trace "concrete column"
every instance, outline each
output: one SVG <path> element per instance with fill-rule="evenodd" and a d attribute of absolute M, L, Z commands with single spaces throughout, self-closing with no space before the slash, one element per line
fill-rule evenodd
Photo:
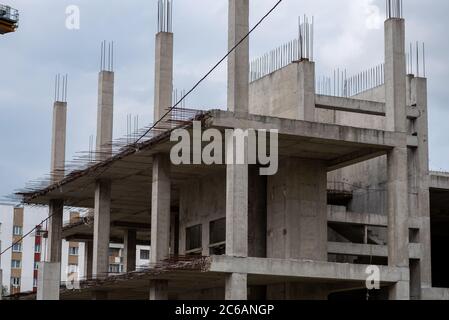
<path fill-rule="evenodd" d="M 125 272 L 131 272 L 136 270 L 136 245 L 137 239 L 136 235 L 136 230 L 130 230 L 130 229 L 125 231 L 124 240 L 124 252 L 125 268 Z"/>
<path fill-rule="evenodd" d="M 160 32 L 156 35 L 155 52 L 155 80 L 154 103 L 154 122 L 160 120 L 168 111 L 172 106 L 173 78 L 173 53 L 174 41 L 173 33 L 164 32 Z"/>
<path fill-rule="evenodd" d="M 168 281 L 164 280 L 152 280 L 150 284 L 150 294 L 149 299 L 152 300 L 168 300 Z"/>
<path fill-rule="evenodd" d="M 303 60 L 298 63 L 298 95 L 299 99 L 298 104 L 298 120 L 302 120 L 314 122 L 315 120 L 315 65 L 313 61 Z"/>
<path fill-rule="evenodd" d="M 234 273 L 226 276 L 225 283 L 225 300 L 247 300 L 247 274 L 240 274 Z"/>
<path fill-rule="evenodd" d="M 388 153 L 387 160 L 388 180 L 387 184 L 388 210 L 388 262 L 390 266 L 409 268 L 409 228 L 408 205 L 407 153 L 407 147 L 397 147 Z M 406 286 L 403 282 L 394 285 L 390 291 L 390 297 L 392 300 L 405 299 L 409 299 L 410 295 L 409 281 Z"/>
<path fill-rule="evenodd" d="M 49 205 L 49 216 L 48 241 L 47 253 L 48 261 L 41 264 L 41 268 L 39 272 L 38 287 L 38 300 L 59 300 L 59 288 L 61 271 L 62 245 L 62 238 L 63 216 L 64 204 L 63 200 L 50 200 Z M 65 169 L 66 129 L 67 109 L 67 102 L 55 101 L 53 108 L 52 136 L 51 155 L 51 178 L 52 182 L 56 182 L 60 180 L 64 177 Z"/>
<path fill-rule="evenodd" d="M 85 242 L 84 251 L 84 278 L 88 279 L 92 279 L 93 263 L 93 242 L 91 241 L 87 241 L 89 242 Z"/>
<path fill-rule="evenodd" d="M 38 281 L 37 300 L 59 300 L 60 294 L 61 265 L 61 262 L 52 263 L 54 262 L 43 262 L 39 264 Z"/>
<path fill-rule="evenodd" d="M 110 229 L 111 190 L 111 183 L 107 180 L 102 180 L 97 182 L 95 193 L 94 223 L 93 260 L 93 278 L 102 278 L 107 277 L 109 266 L 109 251 Z"/>
<path fill-rule="evenodd" d="M 155 264 L 169 258 L 170 232 L 171 185 L 170 176 L 170 159 L 168 154 L 158 154 L 153 157 L 153 171 L 152 194 L 151 227 L 151 263 Z M 168 299 L 168 281 L 165 280 L 151 281 L 150 292 L 150 300 L 164 300 Z"/>
<path fill-rule="evenodd" d="M 97 160 L 103 160 L 111 156 L 112 148 L 111 144 L 113 136 L 113 115 L 114 93 L 114 73 L 109 71 L 102 71 L 99 73 L 98 88 L 98 98 L 97 121 L 97 133 L 96 140 Z"/>
<path fill-rule="evenodd" d="M 427 85 L 427 79 L 423 78 L 413 78 L 411 82 L 411 104 L 416 106 L 421 115 L 415 121 L 414 126 L 418 136 L 418 147 L 415 153 L 415 172 L 417 185 L 418 201 L 417 205 L 418 217 L 420 217 L 422 222 L 422 227 L 419 233 L 419 240 L 422 246 L 422 258 L 420 262 L 421 284 L 422 288 L 432 288 L 431 267 L 431 241 L 430 218 L 430 201 L 429 186 L 430 182 L 429 169 L 429 152 L 428 129 Z"/>
<path fill-rule="evenodd" d="M 55 263 L 61 262 L 62 254 L 62 238 L 63 216 L 64 204 L 63 200 L 51 200 L 49 206 L 49 210 L 50 218 L 48 224 L 48 236 L 47 253 L 48 261 Z"/>
<path fill-rule="evenodd" d="M 52 135 L 51 158 L 51 165 L 52 179 L 54 182 L 59 180 L 64 177 L 65 160 L 66 138 L 66 129 L 67 107 L 67 103 L 58 101 L 54 103 L 53 112 Z"/>
<path fill-rule="evenodd" d="M 245 155 L 245 164 L 237 164 L 236 151 L 236 138 L 227 138 L 226 153 L 228 155 L 232 153 L 234 158 L 227 156 L 227 160 L 226 195 L 226 255 L 240 257 L 248 257 L 248 172 L 247 155 Z M 245 148 L 247 147 L 245 141 Z"/>
<path fill-rule="evenodd" d="M 151 227 L 151 263 L 157 263 L 168 258 L 169 258 L 170 226 L 170 210 L 171 192 L 170 169 L 170 159 L 168 154 L 158 154 L 153 157 L 153 171 L 152 194 Z"/>
<path fill-rule="evenodd" d="M 247 38 L 228 57 L 228 111 L 242 113 L 249 113 L 249 107 L 249 38 Z M 249 0 L 229 0 L 228 25 L 228 47 L 231 49 L 244 38 L 249 31 Z"/>
<path fill-rule="evenodd" d="M 385 87 L 387 130 L 393 131 L 406 132 L 406 69 L 405 46 L 405 22 L 403 19 L 393 18 L 385 21 Z"/>

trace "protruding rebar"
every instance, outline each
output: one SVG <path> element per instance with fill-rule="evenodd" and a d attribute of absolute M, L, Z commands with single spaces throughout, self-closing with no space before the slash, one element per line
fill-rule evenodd
<path fill-rule="evenodd" d="M 158 18 L 157 22 L 158 28 L 158 32 L 172 32 L 172 23 L 173 9 L 173 5 L 172 0 L 158 0 Z"/>

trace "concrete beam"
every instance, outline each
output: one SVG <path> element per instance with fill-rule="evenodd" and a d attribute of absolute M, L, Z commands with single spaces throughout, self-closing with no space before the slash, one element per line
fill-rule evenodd
<path fill-rule="evenodd" d="M 430 188 L 434 189 L 447 190 L 449 191 L 449 173 L 444 174 L 442 173 L 432 172 L 430 175 Z"/>
<path fill-rule="evenodd" d="M 374 245 L 360 244 L 352 243 L 332 242 L 328 242 L 328 253 L 331 254 L 349 255 L 353 256 L 374 257 L 388 257 L 388 246 Z M 421 259 L 422 255 L 422 252 L 420 244 L 409 244 L 409 255 L 410 259 Z"/>
<path fill-rule="evenodd" d="M 328 222 L 347 224 L 358 225 L 375 226 L 388 227 L 388 220 L 387 216 L 379 215 L 375 214 L 357 213 L 344 211 L 340 211 L 332 210 L 332 207 L 328 207 Z"/>
<path fill-rule="evenodd" d="M 406 135 L 404 134 L 387 131 L 357 128 L 323 123 L 307 122 L 299 120 L 283 119 L 279 118 L 255 115 L 235 115 L 226 111 L 214 110 L 210 112 L 212 116 L 206 126 L 221 128 L 229 128 L 279 130 L 279 135 L 287 135 L 302 138 L 308 138 L 324 140 L 337 143 L 341 145 L 347 144 L 374 147 L 384 150 L 397 146 L 402 146 L 406 144 Z"/>
<path fill-rule="evenodd" d="M 249 107 L 249 38 L 247 38 L 228 56 L 228 111 L 240 113 L 248 113 Z M 239 43 L 249 32 L 249 0 L 229 0 L 228 23 L 228 46 L 229 50 Z"/>
<path fill-rule="evenodd" d="M 367 273 L 366 275 L 367 265 L 359 265 L 303 260 L 270 259 L 264 258 L 240 258 L 224 256 L 210 256 L 210 263 L 209 272 L 224 273 L 230 274 L 235 273 L 272 277 L 280 277 L 299 280 L 304 279 L 334 281 L 332 280 L 351 281 L 366 281 Z M 379 266 L 382 283 L 395 283 L 402 280 L 409 280 L 408 268 L 403 268 L 383 266 Z"/>
<path fill-rule="evenodd" d="M 385 116 L 386 114 L 385 108 L 385 103 L 363 100 L 348 98 L 329 96 L 321 95 L 316 95 L 315 102 L 316 108 L 348 112 L 364 114 L 372 115 Z"/>

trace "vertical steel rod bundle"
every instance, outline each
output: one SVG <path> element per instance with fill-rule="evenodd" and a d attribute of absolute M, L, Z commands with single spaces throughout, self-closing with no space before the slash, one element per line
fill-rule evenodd
<path fill-rule="evenodd" d="M 316 84 L 316 94 L 343 97 L 350 97 L 371 89 L 375 88 L 384 84 L 384 66 L 382 64 L 363 71 L 350 77 L 348 77 L 346 68 L 343 70 L 339 68 L 333 71 L 332 77 L 318 77 Z"/>
<path fill-rule="evenodd" d="M 282 68 L 295 61 L 308 60 L 313 62 L 314 24 L 314 18 L 313 16 L 310 22 L 309 17 L 305 16 L 303 18 L 299 17 L 298 20 L 298 38 L 290 41 L 257 58 L 250 62 L 250 81 L 252 82 L 257 80 Z"/>
<path fill-rule="evenodd" d="M 61 75 L 57 74 L 55 78 L 55 94 L 54 98 L 55 102 L 67 102 L 68 82 L 68 76 L 67 74 L 63 76 L 62 77 L 62 84 L 61 81 Z"/>
<path fill-rule="evenodd" d="M 158 0 L 158 13 L 157 26 L 158 32 L 172 32 L 172 25 L 173 5 L 172 0 Z"/>
<path fill-rule="evenodd" d="M 100 66 L 100 71 L 106 71 L 113 72 L 114 66 L 114 42 L 112 41 L 108 43 L 107 43 L 105 39 L 101 44 Z"/>
<path fill-rule="evenodd" d="M 419 77 L 426 77 L 426 51 L 424 42 L 420 43 L 418 41 L 415 43 L 410 43 L 408 51 L 406 54 L 407 58 L 407 74 L 412 75 Z"/>
<path fill-rule="evenodd" d="M 403 18 L 403 1 L 401 0 L 386 0 L 386 15 L 387 19 L 398 18 Z"/>

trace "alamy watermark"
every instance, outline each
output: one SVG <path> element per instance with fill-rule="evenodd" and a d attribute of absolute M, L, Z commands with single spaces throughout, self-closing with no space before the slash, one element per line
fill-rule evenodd
<path fill-rule="evenodd" d="M 80 10 L 79 6 L 75 5 L 69 5 L 71 6 L 67 6 L 65 12 L 66 16 L 65 25 L 68 30 L 79 30 L 80 28 Z"/>
<path fill-rule="evenodd" d="M 278 130 L 232 129 L 226 129 L 224 133 L 224 138 L 222 132 L 216 129 L 210 128 L 202 131 L 201 121 L 194 121 L 192 132 L 185 129 L 176 129 L 171 134 L 170 140 L 178 143 L 171 148 L 170 158 L 173 165 L 221 165 L 225 164 L 230 165 L 254 165 L 256 164 L 261 165 L 260 171 L 260 175 L 268 176 L 276 174 L 278 170 Z"/>

